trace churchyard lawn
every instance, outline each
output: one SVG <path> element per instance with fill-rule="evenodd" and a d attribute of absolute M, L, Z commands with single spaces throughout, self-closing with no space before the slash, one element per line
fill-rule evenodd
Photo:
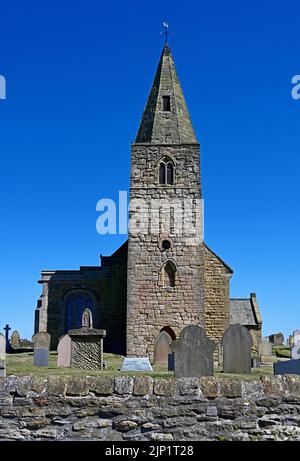
<path fill-rule="evenodd" d="M 84 370 L 73 369 L 56 366 L 57 356 L 57 352 L 50 352 L 49 363 L 49 367 L 37 367 L 33 365 L 33 352 L 6 354 L 7 376 L 12 375 L 20 376 L 37 375 L 43 376 L 48 375 L 75 376 L 96 376 L 98 375 L 114 377 L 128 375 L 148 375 L 157 378 L 165 378 L 172 379 L 175 373 L 167 371 L 167 366 L 162 364 L 157 364 L 153 366 L 153 372 L 123 372 L 119 371 L 123 360 L 123 356 L 112 354 L 108 354 L 104 353 L 104 360 L 107 362 L 108 368 L 102 371 Z M 223 374 L 221 371 L 215 370 L 215 377 L 224 377 L 233 379 L 254 380 L 258 380 L 263 375 L 273 374 L 272 367 L 253 368 L 251 375 Z"/>

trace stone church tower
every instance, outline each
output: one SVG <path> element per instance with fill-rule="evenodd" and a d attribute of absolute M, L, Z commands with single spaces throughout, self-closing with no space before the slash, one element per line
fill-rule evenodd
<path fill-rule="evenodd" d="M 196 138 L 168 44 L 163 49 L 154 80 L 131 153 L 130 192 L 130 219 L 128 240 L 110 256 L 102 256 L 99 266 L 80 266 L 79 270 L 42 270 L 39 282 L 42 286 L 42 293 L 38 300 L 35 312 L 35 332 L 48 331 L 51 336 L 51 348 L 55 350 L 61 335 L 82 326 L 84 312 L 88 309 L 94 327 L 107 330 L 104 346 L 106 352 L 132 356 L 148 356 L 152 359 L 156 352 L 155 347 L 157 337 L 166 337 L 165 330 L 172 339 L 178 338 L 183 328 L 188 325 L 195 324 L 203 326 L 208 337 L 220 344 L 224 331 L 232 324 L 239 323 L 246 326 L 252 335 L 255 345 L 260 341 L 262 322 L 255 294 L 247 298 L 230 299 L 229 283 L 233 270 L 203 242 L 201 177 L 200 170 L 200 148 Z"/>
<path fill-rule="evenodd" d="M 202 242 L 202 216 L 200 157 L 200 148 L 195 135 L 169 46 L 165 44 L 154 80 L 142 118 L 136 139 L 132 145 L 131 158 L 130 199 L 130 221 L 128 247 L 127 318 L 127 355 L 152 355 L 156 336 L 165 328 L 173 338 L 178 336 L 184 327 L 191 324 L 205 325 L 204 310 L 204 262 Z"/>

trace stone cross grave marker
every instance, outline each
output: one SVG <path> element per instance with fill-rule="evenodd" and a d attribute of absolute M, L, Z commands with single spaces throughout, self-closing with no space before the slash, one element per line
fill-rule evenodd
<path fill-rule="evenodd" d="M 7 323 L 3 329 L 5 332 L 6 348 L 6 352 L 9 352 L 10 348 L 9 337 L 9 332 L 11 329 L 9 325 Z"/>
<path fill-rule="evenodd" d="M 20 336 L 19 332 L 15 330 L 11 335 L 10 343 L 12 348 L 14 349 L 18 349 L 20 346 Z"/>
<path fill-rule="evenodd" d="M 251 348 L 253 345 L 253 341 L 250 333 L 245 327 L 239 324 L 234 324 L 227 329 L 224 334 L 222 339 L 223 353 L 223 373 L 251 374 Z"/>
<path fill-rule="evenodd" d="M 57 367 L 70 367 L 71 365 L 71 339 L 69 335 L 65 334 L 59 338 L 59 343 L 57 349 L 58 354 L 57 359 Z"/>
<path fill-rule="evenodd" d="M 174 369 L 176 378 L 186 377 L 190 377 L 213 376 L 213 353 L 216 346 L 214 342 L 207 337 L 203 328 L 197 325 L 190 325 L 183 329 L 178 340 L 173 341 L 171 347 L 174 354 Z"/>
<path fill-rule="evenodd" d="M 5 377 L 6 375 L 6 363 L 5 361 L 6 357 L 5 352 L 6 354 L 6 340 L 3 334 L 1 332 L 0 334 L 0 377 Z"/>
<path fill-rule="evenodd" d="M 41 332 L 36 333 L 33 337 L 34 347 L 34 365 L 37 366 L 48 366 L 49 362 L 49 355 L 50 343 L 51 337 L 49 333 L 41 331 Z"/>
<path fill-rule="evenodd" d="M 154 355 L 154 363 L 167 363 L 168 361 L 168 355 L 171 351 L 172 338 L 171 337 L 166 331 L 163 331 L 159 333 L 159 334 L 156 338 L 155 342 Z"/>

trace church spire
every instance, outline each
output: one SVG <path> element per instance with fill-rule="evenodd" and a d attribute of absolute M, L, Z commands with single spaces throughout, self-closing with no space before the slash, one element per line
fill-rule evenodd
<path fill-rule="evenodd" d="M 135 142 L 140 143 L 171 144 L 182 144 L 197 143 L 195 135 L 190 118 L 179 80 L 177 74 L 173 59 L 168 43 L 166 40 L 161 56 L 153 83 L 146 105 Z"/>

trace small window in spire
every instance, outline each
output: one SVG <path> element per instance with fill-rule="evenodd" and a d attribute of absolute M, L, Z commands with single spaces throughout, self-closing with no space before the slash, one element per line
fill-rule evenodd
<path fill-rule="evenodd" d="M 162 96 L 163 102 L 163 111 L 171 111 L 170 96 Z"/>

